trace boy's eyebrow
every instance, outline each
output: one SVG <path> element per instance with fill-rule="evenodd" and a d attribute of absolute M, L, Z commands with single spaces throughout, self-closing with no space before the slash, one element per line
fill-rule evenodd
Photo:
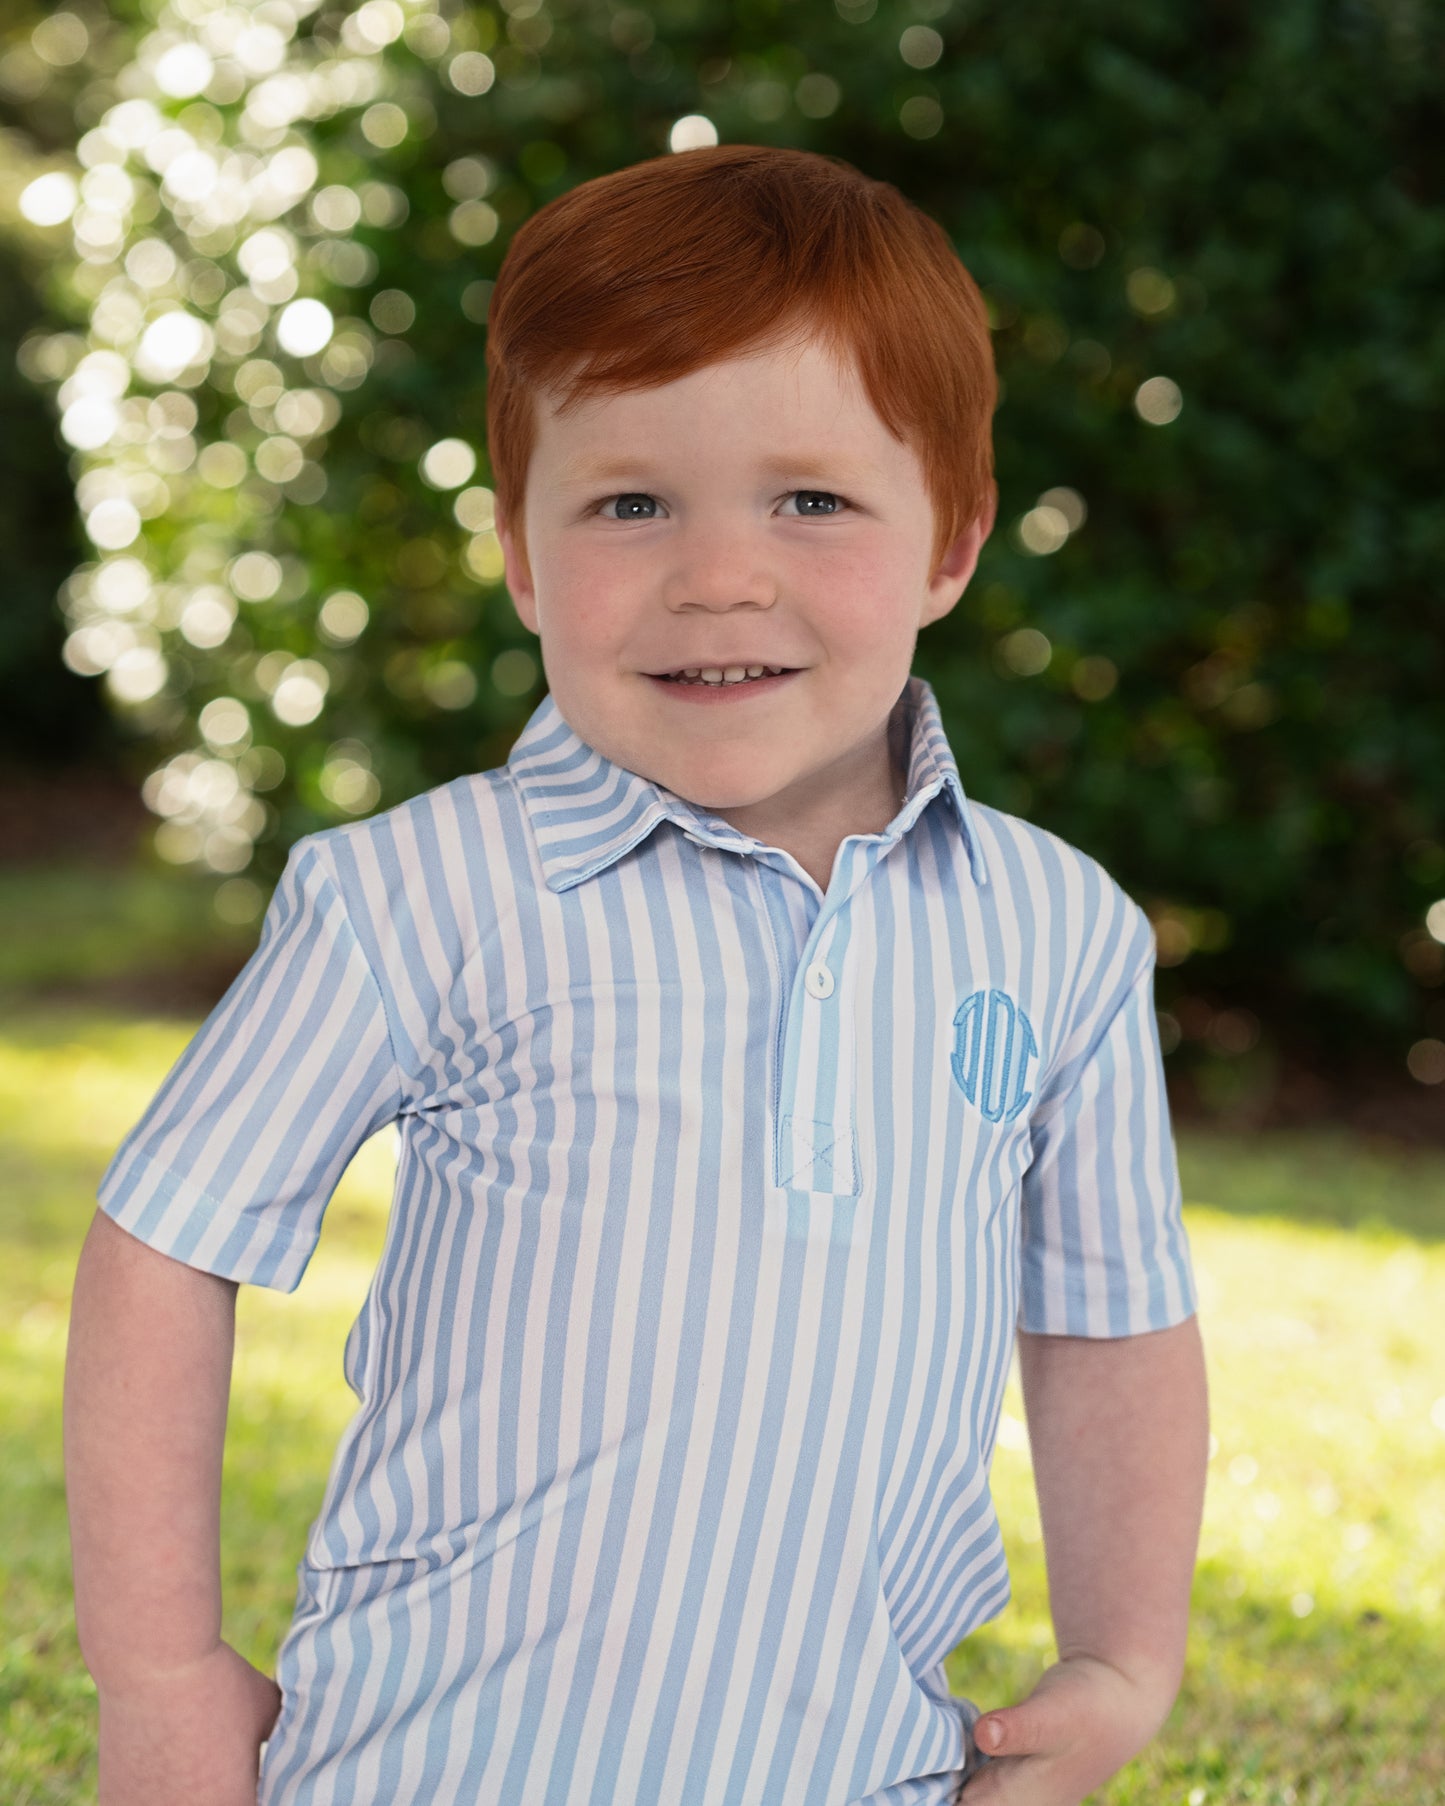
<path fill-rule="evenodd" d="M 759 469 L 769 477 L 809 480 L 842 480 L 850 483 L 863 481 L 866 473 L 843 456 L 833 458 L 813 452 L 775 456 L 760 460 Z M 630 456 L 622 458 L 581 459 L 566 468 L 566 480 L 578 483 L 592 483 L 654 478 L 660 473 L 660 465 Z"/>

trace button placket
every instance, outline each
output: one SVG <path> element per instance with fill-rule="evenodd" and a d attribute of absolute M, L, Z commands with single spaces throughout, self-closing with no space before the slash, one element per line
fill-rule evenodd
<path fill-rule="evenodd" d="M 821 1121 L 791 1106 L 815 1095 L 811 1055 L 805 1090 L 800 1090 L 799 1062 L 802 1042 L 814 1043 L 819 1036 L 850 1064 L 853 1056 L 849 1044 L 839 1047 L 835 995 L 841 997 L 840 980 L 821 953 L 800 970 L 802 997 L 787 1028 L 785 1080 L 779 1095 L 777 1183 L 791 1193 L 788 1205 L 789 1233 L 815 1235 L 825 1231 L 835 1239 L 851 1239 L 853 1200 L 858 1194 L 859 1183 L 851 1075 L 840 1097 L 838 1119 Z M 828 1005 L 823 1017 L 811 1017 L 812 1010 Z M 816 953 L 820 937 L 816 926 L 811 939 Z"/>

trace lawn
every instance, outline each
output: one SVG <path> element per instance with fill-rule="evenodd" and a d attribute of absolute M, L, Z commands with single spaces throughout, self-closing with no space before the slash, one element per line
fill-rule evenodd
<path fill-rule="evenodd" d="M 1190 1130 L 1180 1143 L 1211 1379 L 1215 1437 L 1187 1681 L 1170 1723 L 1152 1748 L 1097 1799 L 1115 1806 L 1183 1806 L 1254 1800 L 1289 1806 L 1436 1806 L 1445 1795 L 1445 1750 L 1438 1731 L 1445 1634 L 1445 1158 L 1354 1142 L 1334 1132 L 1244 1140 Z M 93 1693 L 76 1648 L 71 1612 L 58 1410 L 71 1276 L 101 1169 L 196 1023 L 21 1001 L 5 1009 L 0 1047 L 0 1461 L 0 1798 L 13 1806 L 93 1801 Z M 242 1289 L 226 1481 L 225 1578 L 229 1636 L 256 1663 L 269 1663 L 291 1611 L 295 1564 L 351 1399 L 340 1376 L 340 1348 L 380 1244 L 389 1191 L 390 1141 L 383 1135 L 362 1150 L 332 1204 L 320 1249 L 295 1296 Z M 1042 1556 L 1020 1400 L 1011 1390 L 994 1476 L 1016 1587 L 1011 1607 L 952 1656 L 952 1685 L 988 1706 L 1025 1692 L 1051 1653 Z"/>

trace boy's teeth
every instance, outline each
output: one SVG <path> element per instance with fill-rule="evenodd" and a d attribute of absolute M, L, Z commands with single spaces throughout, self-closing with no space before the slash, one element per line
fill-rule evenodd
<path fill-rule="evenodd" d="M 738 682 L 770 674 L 777 674 L 782 669 L 763 666 L 733 667 L 722 668 L 714 667 L 687 669 L 678 674 L 674 681 L 700 681 L 715 685 Z"/>

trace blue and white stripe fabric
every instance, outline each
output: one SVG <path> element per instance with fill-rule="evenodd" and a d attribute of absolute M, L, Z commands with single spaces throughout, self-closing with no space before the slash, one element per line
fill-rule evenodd
<path fill-rule="evenodd" d="M 1009 1596 L 987 1477 L 1015 1331 L 1121 1336 L 1178 1324 L 1195 1308 L 1152 999 L 1154 945 L 1149 920 L 1094 860 L 1044 830 L 966 798 L 930 686 L 913 676 L 899 699 L 911 747 L 906 801 L 886 831 L 843 841 L 825 894 L 793 859 L 594 752 L 545 698 L 502 768 L 456 780 L 370 819 L 309 835 L 293 848 L 254 955 L 116 1153 L 99 1191 L 103 1209 L 153 1247 L 216 1274 L 291 1291 L 302 1277 L 337 1177 L 366 1137 L 395 1121 L 400 1161 L 384 1254 L 344 1354 L 358 1400 L 301 1565 L 297 1613 L 278 1662 L 284 1705 L 262 1765 L 262 1806 L 921 1806 L 953 1800 L 972 1759 L 972 1705 L 949 1695 L 944 1658 Z"/>

